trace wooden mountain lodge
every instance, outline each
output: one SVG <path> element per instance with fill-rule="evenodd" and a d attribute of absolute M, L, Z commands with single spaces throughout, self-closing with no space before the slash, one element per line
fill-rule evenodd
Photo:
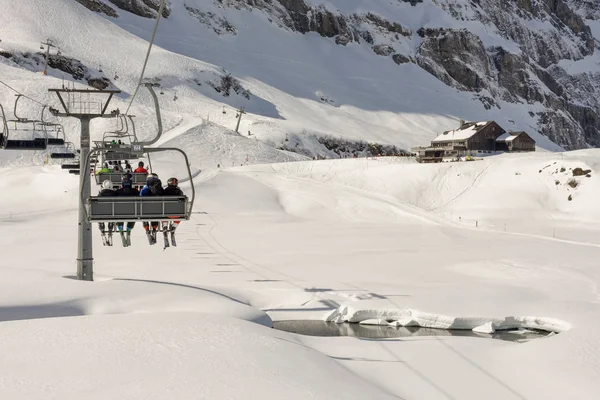
<path fill-rule="evenodd" d="M 417 153 L 417 160 L 420 162 L 440 162 L 444 159 L 455 159 L 464 156 L 470 156 L 485 153 L 493 153 L 501 151 L 506 152 L 514 152 L 535 151 L 535 141 L 526 133 L 522 131 L 518 132 L 507 132 L 494 121 L 474 122 L 465 122 L 461 120 L 460 127 L 457 129 L 444 132 L 431 141 L 431 147 L 418 147 L 413 149 L 413 153 Z"/>

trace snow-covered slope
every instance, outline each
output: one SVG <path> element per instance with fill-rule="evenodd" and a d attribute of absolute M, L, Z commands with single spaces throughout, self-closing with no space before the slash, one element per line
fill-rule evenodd
<path fill-rule="evenodd" d="M 529 131 L 538 142 L 538 147 L 554 150 L 558 148 L 538 133 L 546 133 L 564 147 L 585 147 L 585 143 L 595 144 L 594 86 L 585 85 L 598 67 L 584 29 L 574 34 L 569 26 L 555 24 L 553 18 L 560 18 L 537 3 L 532 11 L 491 7 L 493 2 L 481 2 L 479 6 L 460 2 L 257 2 L 253 6 L 238 1 L 170 0 L 168 17 L 162 20 L 146 76 L 160 83 L 166 95 L 160 97 L 167 128 L 200 117 L 232 128 L 236 125 L 234 107 L 244 106 L 249 113 L 242 119 L 241 132 L 250 132 L 262 139 L 282 144 L 286 134 L 307 132 L 392 143 L 407 148 L 424 144 L 442 131 L 455 127 L 459 118 L 468 120 L 497 120 L 506 129 Z M 102 0 L 80 2 L 99 12 L 91 11 L 74 0 L 59 0 L 51 6 L 40 0 L 16 1 L 1 15 L 0 46 L 8 58 L 0 57 L 0 74 L 6 83 L 44 102 L 54 102 L 45 91 L 62 83 L 58 80 L 34 75 L 27 71 L 42 71 L 42 57 L 31 54 L 39 52 L 39 42 L 49 37 L 61 48 L 61 56 L 81 62 L 83 82 L 105 78 L 124 92 L 124 101 L 134 89 L 154 21 L 151 7 L 131 8 L 127 4 L 144 4 Z M 143 92 L 133 109 L 141 127 L 152 127 L 149 97 Z M 536 38 L 535 50 L 526 47 L 529 42 L 505 29 L 506 19 L 518 11 L 520 16 L 519 28 Z M 554 82 L 560 75 L 556 65 L 584 73 L 572 84 L 568 75 Z M 0 92 L 2 105 L 11 105 L 12 93 L 8 89 Z M 73 76 L 51 68 L 49 77 Z M 552 65 L 552 80 L 538 70 Z M 33 117 L 40 111 L 35 104 L 22 104 L 30 108 Z M 578 107 L 570 106 L 555 92 L 560 92 Z M 459 54 L 451 65 L 444 54 Z M 564 59 L 576 60 L 577 65 L 567 68 Z M 114 13 L 92 4 L 109 6 Z M 125 108 L 124 103 L 116 101 L 114 107 Z M 97 123 L 100 132 L 108 123 Z M 522 58 L 533 58 L 522 66 Z"/>
<path fill-rule="evenodd" d="M 197 181 L 194 214 L 178 228 L 178 247 L 165 250 L 147 244 L 141 227 L 134 228 L 131 247 L 103 247 L 94 225 L 94 282 L 75 281 L 77 180 L 54 166 L 0 168 L 0 195 L 0 350 L 2 354 L 0 396 L 17 400 L 62 397 L 106 398 L 127 394 L 132 400 L 165 397 L 365 398 L 446 399 L 569 398 L 596 399 L 600 367 L 598 329 L 600 222 L 596 201 L 600 192 L 598 150 L 510 155 L 466 163 L 420 165 L 403 158 L 329 160 L 216 168 L 219 159 L 230 160 L 249 152 L 251 157 L 283 157 L 272 149 L 252 147 L 253 142 L 209 124 L 190 130 L 182 124 L 165 143 L 177 143 L 196 156 L 211 179 Z M 327 317 L 374 323 L 473 326 L 490 329 L 507 323 L 551 329 L 561 333 L 527 343 L 511 343 L 465 337 L 424 337 L 379 341 L 350 338 L 312 338 L 267 329 L 273 319 L 322 319 Z M 590 177 L 580 176 L 576 189 L 564 184 L 576 167 L 591 169 Z M 218 151 L 208 153 L 209 141 Z M 189 194 L 189 182 L 181 188 Z"/>

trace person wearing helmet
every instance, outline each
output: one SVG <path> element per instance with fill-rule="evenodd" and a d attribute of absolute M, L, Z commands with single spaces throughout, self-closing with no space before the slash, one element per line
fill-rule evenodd
<path fill-rule="evenodd" d="M 137 168 L 132 172 L 137 173 L 139 173 L 148 174 L 148 170 L 145 168 L 144 167 L 144 162 L 142 161 L 141 160 L 138 164 L 138 168 Z"/>
<path fill-rule="evenodd" d="M 156 173 L 152 173 L 147 176 L 146 184 L 140 192 L 140 197 L 157 196 L 161 196 L 163 191 L 162 184 Z M 159 221 L 151 221 L 150 223 L 146 222 L 143 222 L 144 229 L 145 229 L 148 236 L 149 244 L 156 244 L 156 232 L 158 231 Z M 152 229 L 149 229 L 151 225 Z"/>
<path fill-rule="evenodd" d="M 180 188 L 178 186 L 178 179 L 174 177 L 168 179 L 167 184 L 163 191 L 163 195 L 166 196 L 182 196 L 184 195 Z"/>
<path fill-rule="evenodd" d="M 99 227 L 103 240 L 104 245 L 112 246 L 112 233 L 114 230 L 114 223 L 109 221 L 108 226 L 108 237 L 106 237 L 106 227 L 104 222 L 100 222 Z M 113 197 L 117 195 L 116 191 L 113 188 L 113 183 L 109 180 L 104 180 L 101 186 L 102 188 L 98 195 L 100 197 Z"/>
<path fill-rule="evenodd" d="M 106 197 L 112 196 L 116 196 L 116 193 L 114 189 L 113 191 L 113 185 L 111 181 L 109 180 L 104 180 L 101 186 L 102 188 L 103 189 L 99 192 L 99 196 Z"/>
<path fill-rule="evenodd" d="M 163 196 L 185 196 L 181 190 L 178 186 L 178 179 L 174 177 L 168 179 L 167 184 L 163 191 Z M 162 221 L 162 226 L 163 232 L 165 236 L 165 246 L 166 248 L 168 243 L 166 238 L 167 232 L 171 232 L 171 242 L 173 246 L 176 246 L 175 240 L 174 233 L 180 222 L 179 219 L 175 221 Z"/>
<path fill-rule="evenodd" d="M 147 176 L 146 184 L 140 192 L 140 196 L 144 197 L 145 196 L 159 196 L 163 195 L 162 183 L 158 177 L 158 174 L 152 173 Z"/>
<path fill-rule="evenodd" d="M 133 187 L 133 177 L 131 173 L 123 173 L 121 183 L 121 187 L 117 191 L 117 196 L 139 196 L 140 194 L 137 189 Z"/>
<path fill-rule="evenodd" d="M 116 195 L 120 197 L 135 197 L 139 196 L 139 191 L 133 187 L 133 176 L 129 173 L 122 174 L 121 187 L 116 191 Z M 122 242 L 124 247 L 130 246 L 130 233 L 136 223 L 131 221 L 126 223 L 128 224 L 124 230 L 124 222 L 117 222 L 117 229 L 120 233 Z"/>

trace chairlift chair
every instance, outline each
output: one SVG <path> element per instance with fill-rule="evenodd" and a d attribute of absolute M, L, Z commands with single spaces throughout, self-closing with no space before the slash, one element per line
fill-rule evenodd
<path fill-rule="evenodd" d="M 122 159 L 138 159 L 144 152 L 149 158 L 151 153 L 167 151 L 176 151 L 183 155 L 191 186 L 191 199 L 186 196 L 116 197 L 106 197 L 92 196 L 85 198 L 82 186 L 80 193 L 80 200 L 85 211 L 86 218 L 91 222 L 115 221 L 130 222 L 142 220 L 189 220 L 195 199 L 195 189 L 189 161 L 185 152 L 178 148 L 143 148 L 157 142 L 162 134 L 162 124 L 158 100 L 150 82 L 144 85 L 149 89 L 154 101 L 158 126 L 158 132 L 155 138 L 146 142 L 133 142 L 128 155 Z M 100 152 L 110 151 L 111 148 L 92 148 L 85 161 L 85 168 L 89 169 L 91 156 Z"/>
<path fill-rule="evenodd" d="M 70 142 L 65 142 L 63 151 L 52 152 L 50 155 L 51 160 L 52 159 L 73 160 L 77 157 L 77 151 L 75 148 L 74 144 Z"/>
<path fill-rule="evenodd" d="M 81 201 L 85 207 L 87 217 L 90 222 L 119 221 L 128 222 L 132 221 L 163 220 L 189 220 L 195 199 L 195 189 L 193 183 L 193 179 L 188 158 L 185 152 L 177 148 L 147 148 L 142 151 L 148 153 L 167 151 L 176 151 L 183 155 L 187 167 L 192 194 L 190 199 L 186 196 L 118 197 L 108 197 L 92 196 L 84 199 L 83 189 L 80 194 Z M 107 148 L 94 148 L 89 154 L 85 164 L 89 170 L 91 154 L 111 150 Z M 127 159 L 140 158 L 132 151 Z M 112 175 L 116 175 L 120 178 L 122 174 L 108 174 L 113 183 Z M 101 173 L 97 177 L 97 182 L 103 178 Z"/>
<path fill-rule="evenodd" d="M 47 148 L 47 137 L 35 137 L 36 131 L 32 128 L 18 128 L 19 124 L 27 124 L 35 122 L 25 119 L 7 120 L 5 114 L 3 107 L 0 104 L 0 111 L 2 119 L 2 132 L 0 135 L 0 148 L 7 150 L 33 150 L 31 151 L 44 150 Z M 23 138 L 13 139 L 10 131 L 8 127 L 8 122 L 12 122 L 16 125 L 12 132 L 21 131 L 30 132 L 33 136 L 31 139 L 27 138 Z"/>
<path fill-rule="evenodd" d="M 47 146 L 61 146 L 65 144 L 66 136 L 65 138 L 64 128 L 62 124 L 45 121 L 44 116 L 45 111 L 48 106 L 44 105 L 41 114 L 40 121 L 33 121 L 33 130 L 44 131 L 47 139 Z M 55 137 L 51 137 L 52 134 Z"/>
<path fill-rule="evenodd" d="M 68 169 L 66 170 L 78 169 L 80 166 L 80 164 L 76 164 L 75 163 L 71 164 L 63 164 L 61 165 L 61 169 Z"/>

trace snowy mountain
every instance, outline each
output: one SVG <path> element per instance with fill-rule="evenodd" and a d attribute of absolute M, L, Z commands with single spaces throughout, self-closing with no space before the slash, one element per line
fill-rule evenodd
<path fill-rule="evenodd" d="M 165 94 L 163 104 L 167 129 L 194 115 L 232 128 L 236 125 L 230 107 L 245 106 L 246 112 L 240 130 L 281 148 L 287 135 L 301 147 L 309 146 L 306 135 L 327 135 L 392 144 L 405 148 L 425 144 L 442 131 L 455 127 L 459 120 L 497 120 L 506 130 L 527 130 L 542 148 L 556 150 L 552 141 L 569 150 L 600 145 L 600 59 L 596 51 L 600 34 L 600 5 L 595 2 L 576 0 L 493 1 L 441 0 L 350 1 L 290 0 L 169 0 L 161 21 L 147 76 L 160 84 Z M 8 4 L 0 20 L 0 75 L 31 96 L 54 102 L 46 93 L 46 88 L 60 85 L 60 80 L 44 79 L 30 73 L 43 69 L 43 54 L 38 43 L 50 37 L 62 51 L 60 56 L 51 51 L 49 75 L 97 87 L 111 86 L 123 90 L 123 102 L 134 89 L 158 8 L 159 0 L 58 0 L 50 6 L 42 0 L 2 1 Z M 151 113 L 149 98 L 142 95 L 135 106 L 142 127 L 153 122 L 141 120 Z M 12 102 L 12 92 L 0 93 L 5 109 Z"/>

